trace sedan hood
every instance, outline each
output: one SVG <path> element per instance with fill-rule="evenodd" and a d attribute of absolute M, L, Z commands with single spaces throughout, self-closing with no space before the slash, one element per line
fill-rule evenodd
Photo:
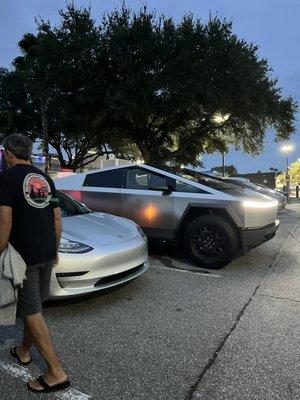
<path fill-rule="evenodd" d="M 62 218 L 62 237 L 72 240 L 78 241 L 91 246 L 104 246 L 119 243 L 137 238 L 139 234 L 136 228 L 132 222 L 119 217 L 103 213 L 91 213 L 82 215 L 66 217 Z"/>

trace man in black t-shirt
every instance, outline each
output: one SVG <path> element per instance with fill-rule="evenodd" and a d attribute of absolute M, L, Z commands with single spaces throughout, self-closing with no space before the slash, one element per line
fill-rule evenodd
<path fill-rule="evenodd" d="M 45 392 L 63 389 L 70 385 L 54 351 L 50 336 L 49 330 L 42 314 L 42 301 L 46 299 L 48 295 L 52 269 L 58 261 L 58 250 L 61 233 L 61 221 L 55 187 L 53 181 L 45 174 L 31 164 L 30 160 L 32 149 L 32 141 L 24 135 L 16 134 L 11 134 L 4 141 L 4 152 L 6 163 L 9 168 L 0 174 L 0 255 L 7 246 L 8 242 L 18 251 L 27 265 L 26 276 L 23 286 L 19 291 L 17 316 L 24 318 L 24 336 L 22 345 L 11 347 L 10 352 L 23 366 L 31 362 L 30 350 L 32 343 L 36 346 L 47 364 L 47 369 L 44 375 L 35 380 L 28 383 L 28 389 L 35 392 Z"/>

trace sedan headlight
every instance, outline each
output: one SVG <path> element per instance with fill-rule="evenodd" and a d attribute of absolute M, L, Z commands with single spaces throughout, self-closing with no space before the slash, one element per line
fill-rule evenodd
<path fill-rule="evenodd" d="M 269 208 L 273 207 L 278 206 L 278 201 L 273 201 L 265 202 L 257 201 L 247 200 L 243 202 L 244 207 L 249 208 L 258 208 L 260 209 Z"/>
<path fill-rule="evenodd" d="M 80 242 L 69 240 L 70 239 L 61 238 L 59 249 L 59 252 L 62 253 L 72 253 L 79 254 L 86 253 L 92 250 L 93 250 L 93 248 L 87 245 Z"/>

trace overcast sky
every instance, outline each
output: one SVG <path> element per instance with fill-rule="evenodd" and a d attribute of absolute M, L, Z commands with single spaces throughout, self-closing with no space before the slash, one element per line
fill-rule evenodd
<path fill-rule="evenodd" d="M 300 0 L 191 0 L 150 0 L 146 1 L 134 0 L 127 0 L 126 3 L 133 9 L 138 9 L 145 3 L 152 9 L 179 20 L 184 13 L 191 11 L 196 16 L 206 20 L 210 13 L 233 20 L 233 31 L 248 41 L 252 41 L 259 45 L 261 56 L 266 57 L 273 70 L 273 75 L 279 79 L 279 84 L 282 88 L 284 95 L 291 95 L 300 103 L 300 25 L 299 21 L 300 11 Z M 54 23 L 58 21 L 58 10 L 65 6 L 66 0 L 0 0 L 0 66 L 10 67 L 11 60 L 19 54 L 17 43 L 25 32 L 35 32 L 35 17 L 40 16 Z M 272 166 L 284 169 L 285 157 L 280 151 L 281 144 L 274 143 L 271 131 L 266 138 L 264 152 L 259 156 L 254 158 L 237 152 L 230 152 L 226 157 L 226 164 L 234 164 L 240 172 L 255 172 L 259 170 L 267 170 Z M 91 4 L 94 17 L 98 19 L 104 11 L 109 11 L 114 7 L 120 5 L 121 1 L 97 0 L 74 0 L 75 5 L 87 5 Z M 300 158 L 300 113 L 297 117 L 297 133 L 291 138 L 290 143 L 294 144 L 295 149 L 290 156 L 291 161 Z M 205 169 L 221 164 L 221 156 L 217 154 L 204 157 Z"/>

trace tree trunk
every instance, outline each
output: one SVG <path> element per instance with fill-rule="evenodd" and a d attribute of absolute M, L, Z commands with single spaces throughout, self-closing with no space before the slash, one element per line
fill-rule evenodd
<path fill-rule="evenodd" d="M 48 122 L 48 117 L 47 115 L 48 107 L 45 99 L 41 98 L 41 119 L 42 125 L 43 145 L 44 149 L 43 150 L 45 158 L 45 173 L 48 175 L 51 169 L 51 164 L 49 152 L 49 143 Z"/>
<path fill-rule="evenodd" d="M 61 168 L 66 168 L 66 163 L 63 156 L 61 149 L 59 144 L 53 143 L 51 143 L 52 147 L 56 150 L 58 158 L 60 165 Z"/>
<path fill-rule="evenodd" d="M 136 144 L 140 151 L 143 159 L 143 162 L 147 164 L 151 164 L 153 158 L 150 149 L 143 143 L 136 143 Z"/>

